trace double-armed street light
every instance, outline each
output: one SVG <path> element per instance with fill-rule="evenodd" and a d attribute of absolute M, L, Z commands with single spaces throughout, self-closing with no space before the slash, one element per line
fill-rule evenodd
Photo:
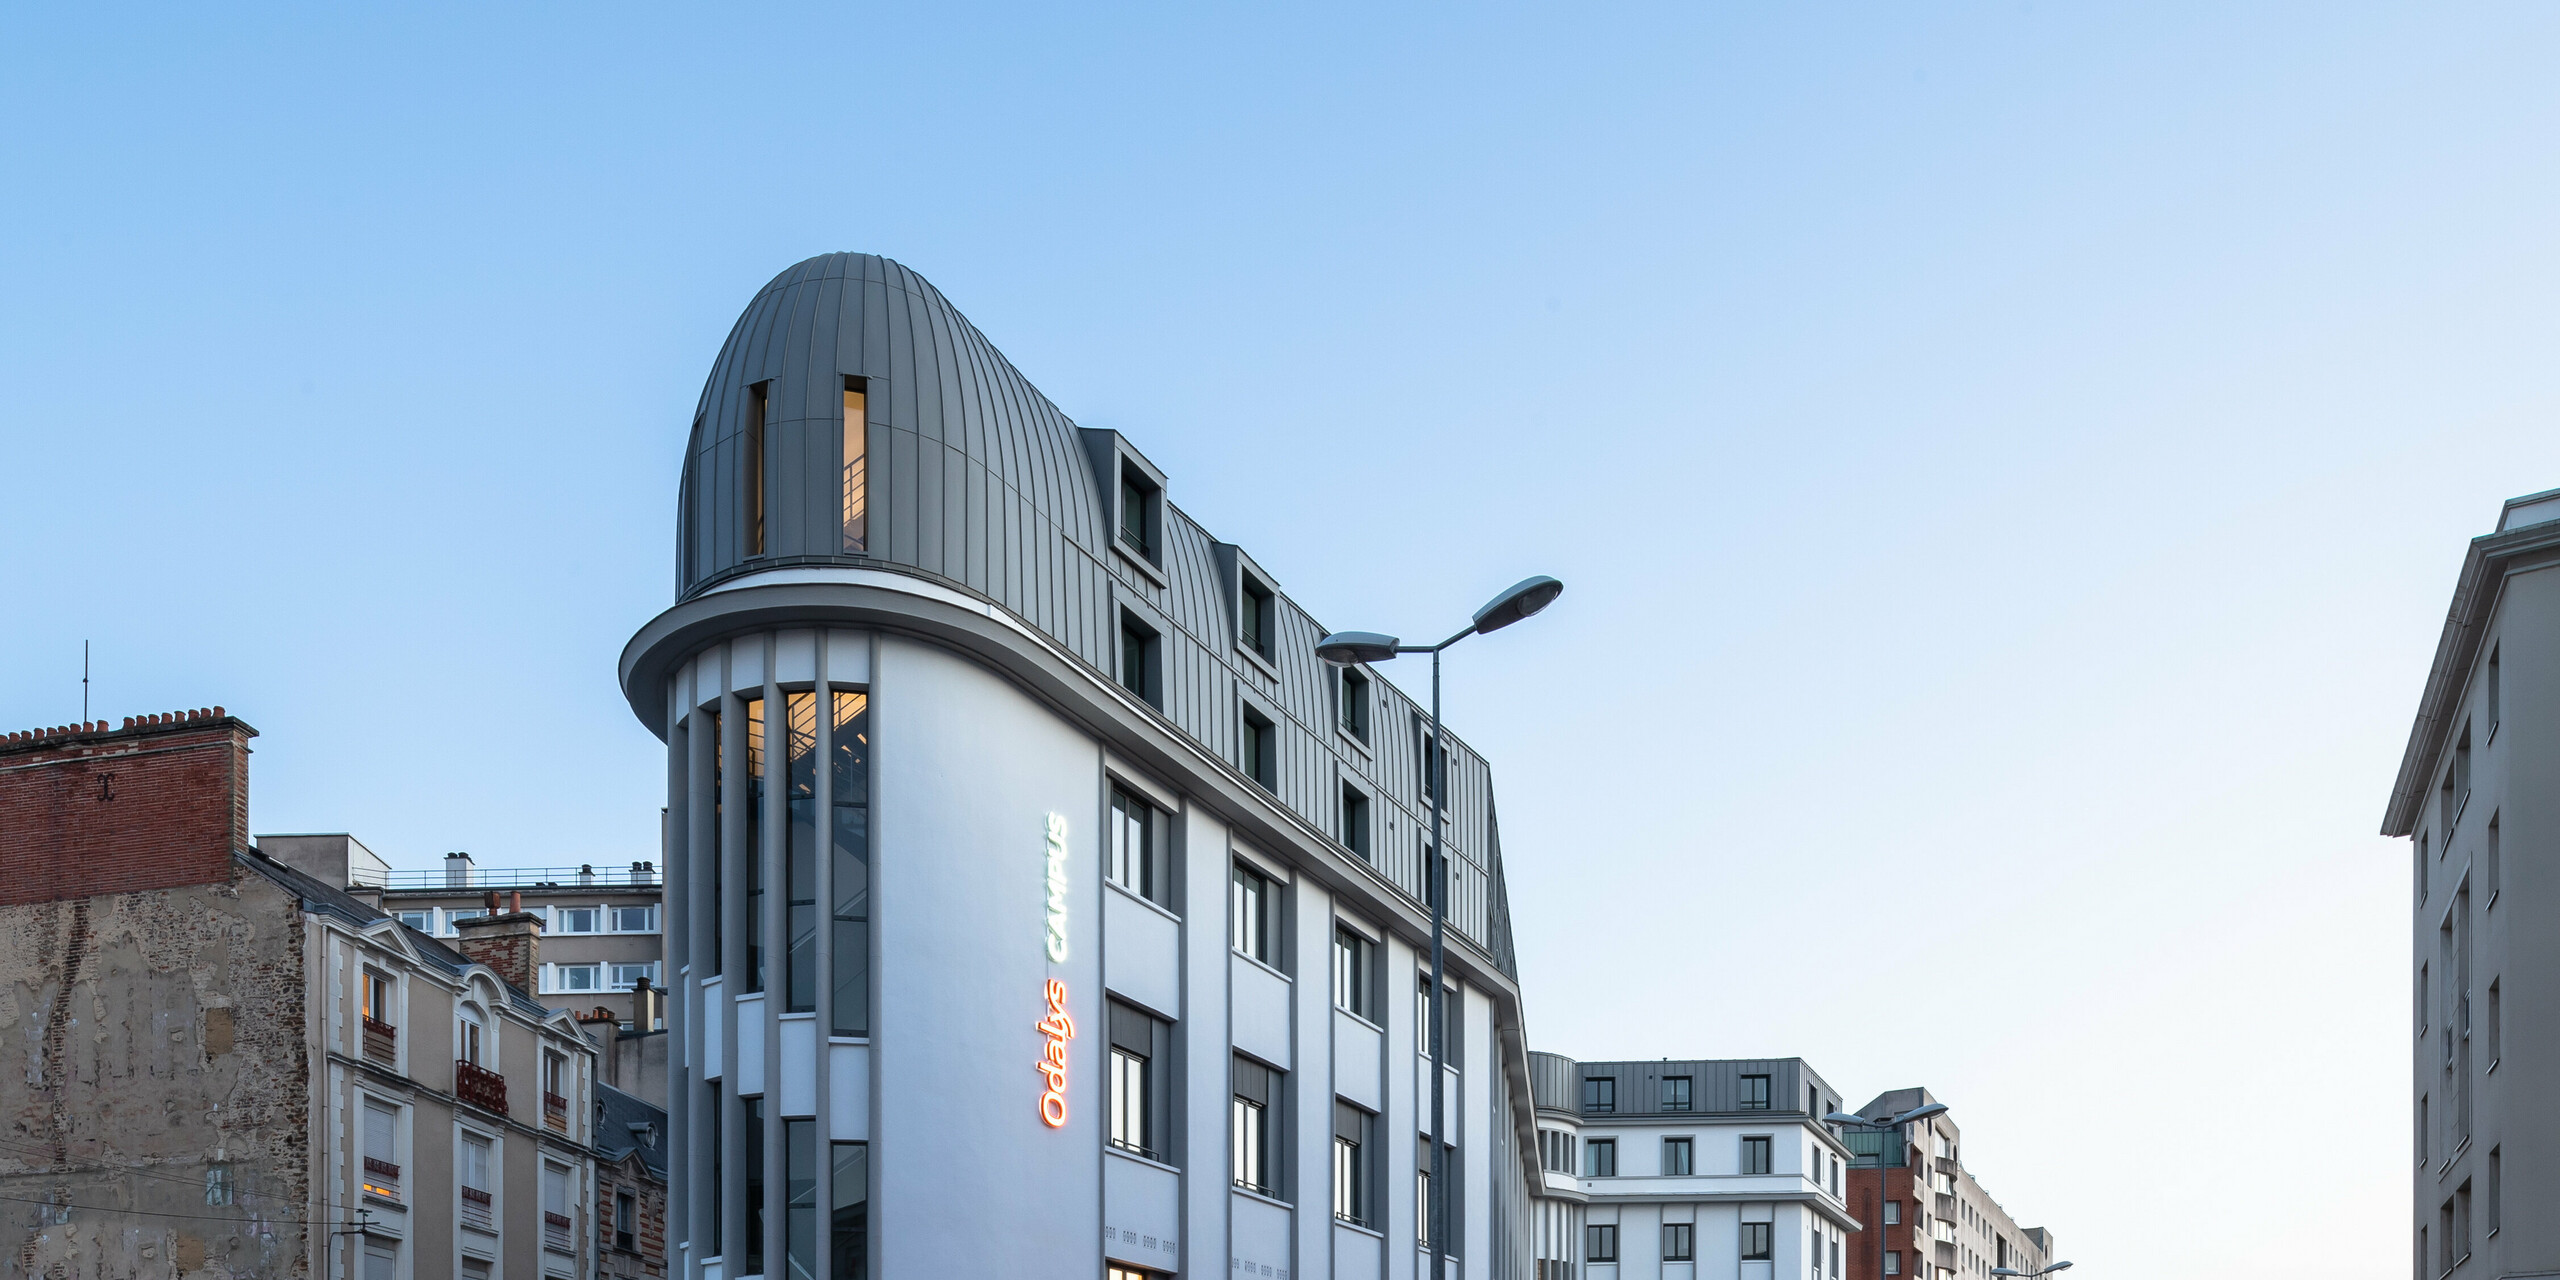
<path fill-rule="evenodd" d="M 1838 1126 L 1898 1134 L 1905 1125 L 1934 1117 L 1947 1111 L 1948 1107 L 1942 1103 L 1929 1103 L 1894 1115 L 1872 1118 L 1837 1110 L 1823 1117 L 1824 1122 Z M 1874 1227 L 1878 1238 L 1878 1280 L 1885 1276 L 1888 1236 L 1885 1230 L 1883 1207 L 1889 1198 L 1889 1192 L 1884 1140 L 1880 1135 L 1876 1152 L 1879 1196 Z"/>
<path fill-rule="evenodd" d="M 1994 1268 L 1990 1274 L 1997 1276 L 2020 1277 L 2030 1280 L 2070 1268 L 2073 1264 L 2068 1260 L 2051 1263 L 2035 1270 L 2023 1270 L 2005 1267 Z"/>
<path fill-rule="evenodd" d="M 1431 812 L 1426 894 L 1432 922 L 1430 1026 L 1426 1031 L 1431 1049 L 1431 1177 L 1426 1229 L 1432 1280 L 1446 1280 L 1446 1126 L 1443 1099 L 1446 1057 L 1445 976 L 1444 938 L 1446 881 L 1441 845 L 1442 810 L 1446 802 L 1446 754 L 1441 741 L 1440 653 L 1468 636 L 1493 632 L 1540 612 L 1557 598 L 1564 586 L 1555 578 L 1537 575 L 1512 586 L 1475 613 L 1468 626 L 1436 645 L 1409 646 L 1392 636 L 1370 632 L 1341 632 L 1326 636 L 1316 647 L 1318 657 L 1337 667 L 1386 662 L 1403 653 L 1431 655 L 1431 721 L 1423 762 L 1426 803 Z"/>

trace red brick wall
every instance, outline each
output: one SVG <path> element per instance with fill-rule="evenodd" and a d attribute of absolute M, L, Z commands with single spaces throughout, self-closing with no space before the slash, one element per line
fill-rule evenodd
<path fill-rule="evenodd" d="M 539 915 L 514 910 L 505 914 L 478 917 L 457 923 L 457 949 L 469 959 L 492 969 L 499 977 L 530 996 L 537 992 Z"/>
<path fill-rule="evenodd" d="M 1879 1280 L 1879 1249 L 1893 1249 L 1902 1253 L 1902 1270 L 1894 1280 L 1917 1280 L 1919 1271 L 1912 1232 L 1920 1210 L 1913 1193 L 1912 1171 L 1907 1168 L 1886 1169 L 1890 1195 L 1901 1201 L 1901 1223 L 1883 1227 L 1880 1206 L 1876 1197 L 1877 1169 L 1851 1169 L 1847 1205 L 1850 1215 L 1864 1225 L 1865 1229 L 1848 1235 L 1843 1245 L 1847 1258 L 1846 1280 Z M 1926 1256 L 1934 1257 L 1925 1238 L 1920 1246 Z M 1887 1238 L 1881 1246 L 1875 1232 L 1883 1230 Z"/>
<path fill-rule="evenodd" d="M 256 730 L 217 709 L 129 719 L 113 730 L 103 724 L 12 734 L 0 741 L 0 906 L 227 881 L 232 851 L 248 846 L 246 802 L 248 740 Z"/>
<path fill-rule="evenodd" d="M 656 1278 L 666 1275 L 666 1248 L 665 1241 L 667 1190 L 665 1183 L 650 1176 L 635 1154 L 616 1164 L 598 1164 L 598 1198 L 595 1219 L 601 1225 L 598 1254 L 600 1274 L 610 1277 Z M 637 1215 L 634 1250 L 626 1252 L 613 1249 L 615 1200 L 618 1192 L 627 1191 L 635 1194 Z"/>

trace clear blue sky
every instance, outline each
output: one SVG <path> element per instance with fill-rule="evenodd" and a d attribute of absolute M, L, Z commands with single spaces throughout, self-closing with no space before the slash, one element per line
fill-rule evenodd
<path fill-rule="evenodd" d="M 2012 4 L 1853 7 L 964 9 L 922 13 L 571 6 L 13 8 L 0 17 L 0 425 L 1 725 L 73 720 L 82 637 L 96 641 L 98 715 L 223 703 L 259 726 L 254 827 L 350 830 L 406 866 L 464 847 L 497 864 L 651 857 L 663 769 L 612 684 L 618 646 L 669 598 L 677 451 L 703 375 L 739 308 L 780 267 L 827 249 L 885 252 L 927 274 L 1071 415 L 1128 432 L 1172 477 L 1178 500 L 1332 625 L 1432 633 L 1528 571 L 1569 581 L 1555 613 L 1453 655 L 1452 719 L 1496 760 L 1533 1041 L 1576 1056 L 1804 1055 L 1854 1095 L 1924 1083 L 1957 1108 L 1979 1176 L 2022 1219 L 2055 1228 L 2084 1275 L 2399 1276 L 2408 1256 L 2406 852 L 2374 834 L 2462 549 L 2507 496 L 2558 485 L 2559 8 Z"/>

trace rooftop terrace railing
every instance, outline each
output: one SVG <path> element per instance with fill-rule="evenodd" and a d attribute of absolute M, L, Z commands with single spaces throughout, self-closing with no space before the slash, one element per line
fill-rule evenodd
<path fill-rule="evenodd" d="M 554 886 L 645 888 L 663 887 L 663 872 L 653 863 L 642 862 L 623 867 L 598 867 L 588 863 L 575 866 L 486 868 L 474 866 L 451 866 L 435 870 L 393 870 L 381 877 L 380 889 L 418 891 L 478 890 Z"/>

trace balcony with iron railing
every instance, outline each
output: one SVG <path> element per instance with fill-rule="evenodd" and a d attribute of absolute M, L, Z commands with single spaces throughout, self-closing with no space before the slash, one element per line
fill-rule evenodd
<path fill-rule="evenodd" d="M 492 1196 L 488 1191 L 463 1185 L 460 1190 L 460 1218 L 463 1225 L 484 1231 L 495 1232 Z"/>
<path fill-rule="evenodd" d="M 506 1081 L 503 1075 L 459 1058 L 455 1064 L 454 1094 L 462 1101 L 503 1115 L 507 1110 Z"/>
<path fill-rule="evenodd" d="M 563 1253 L 574 1253 L 574 1222 L 568 1215 L 547 1211 L 543 1215 L 544 1230 L 543 1234 L 544 1244 L 547 1249 Z"/>
<path fill-rule="evenodd" d="M 365 1059 L 384 1066 L 397 1066 L 397 1027 L 365 1016 L 361 1020 L 362 1050 Z"/>
<path fill-rule="evenodd" d="M 483 868 L 475 866 L 452 866 L 431 870 L 395 870 L 367 878 L 367 886 L 400 892 L 587 887 L 631 889 L 663 888 L 663 872 L 653 863 L 642 862 L 619 868 L 583 864 L 573 866 Z"/>
<path fill-rule="evenodd" d="M 369 1156 L 363 1158 L 363 1190 L 368 1194 L 396 1201 L 400 1199 L 401 1167 L 395 1163 Z"/>

